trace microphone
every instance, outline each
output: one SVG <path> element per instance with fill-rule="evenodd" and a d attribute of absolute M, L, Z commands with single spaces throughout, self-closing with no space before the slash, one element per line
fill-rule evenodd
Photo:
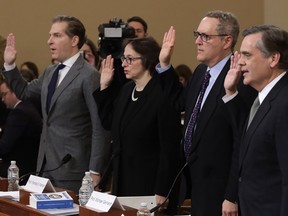
<path fill-rule="evenodd" d="M 102 177 L 98 184 L 94 187 L 94 191 L 98 186 L 100 190 L 101 189 L 102 189 L 104 185 L 102 184 L 106 183 L 107 180 L 109 176 L 108 174 L 109 174 L 111 169 L 113 160 L 117 157 L 118 157 L 120 153 L 120 149 L 117 149 L 111 156 L 107 166 L 103 173 Z"/>
<path fill-rule="evenodd" d="M 195 161 L 197 158 L 198 157 L 194 151 L 186 160 L 186 162 L 182 168 L 180 170 L 176 176 L 170 188 L 165 200 L 164 201 L 164 202 L 159 205 L 156 206 L 149 210 L 150 212 L 151 213 L 152 213 L 156 211 L 166 203 L 169 198 L 170 195 L 180 175 L 186 167 L 187 166 Z"/>
<path fill-rule="evenodd" d="M 58 169 L 71 160 L 72 157 L 71 154 L 66 154 L 62 159 L 60 165 L 55 168 L 49 170 L 39 171 L 27 173 L 23 175 L 19 178 L 19 183 L 23 181 L 27 176 L 34 175 L 39 175 L 41 173 L 45 172 L 49 172 L 54 171 Z"/>

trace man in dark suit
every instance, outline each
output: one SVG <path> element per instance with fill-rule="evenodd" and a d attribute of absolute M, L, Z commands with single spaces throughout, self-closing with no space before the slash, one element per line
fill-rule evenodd
<path fill-rule="evenodd" d="M 244 38 L 241 45 L 240 54 L 236 53 L 233 59 L 231 69 L 227 75 L 225 82 L 226 93 L 230 100 L 226 103 L 232 112 L 232 116 L 236 117 L 241 111 L 241 98 L 237 93 L 236 88 L 237 82 L 242 73 L 244 78 L 243 81 L 245 85 L 250 85 L 259 92 L 258 96 L 252 106 L 248 120 L 244 129 L 240 147 L 239 166 L 239 196 L 241 216 L 288 216 L 288 161 L 287 157 L 288 153 L 288 102 L 287 98 L 288 90 L 288 77 L 287 73 L 288 65 L 288 32 L 274 26 L 266 25 L 261 25 L 246 29 L 243 33 Z"/>
<path fill-rule="evenodd" d="M 105 168 L 105 162 L 109 152 L 109 147 L 104 140 L 104 131 L 101 125 L 97 112 L 97 107 L 92 94 L 96 90 L 99 85 L 99 74 L 94 67 L 85 61 L 79 51 L 86 40 L 85 28 L 81 21 L 74 17 L 68 16 L 56 16 L 53 20 L 49 35 L 48 43 L 51 53 L 51 58 L 59 62 L 59 65 L 50 65 L 39 78 L 34 80 L 28 84 L 21 76 L 15 64 L 16 57 L 15 36 L 10 33 L 7 38 L 7 44 L 4 55 L 4 66 L 5 70 L 3 73 L 10 86 L 19 98 L 25 100 L 41 100 L 43 119 L 43 130 L 39 150 L 37 166 L 37 170 L 49 170 L 59 166 L 63 157 L 67 154 L 73 156 L 71 160 L 56 171 L 43 173 L 43 176 L 48 177 L 55 186 L 72 190 L 78 193 L 84 173 L 89 169 L 95 186 L 100 180 L 101 174 Z M 61 63 L 65 67 L 60 69 L 58 77 L 54 75 Z M 55 89 L 55 92 L 51 98 L 53 92 L 49 89 Z M 57 88 L 52 88 L 52 82 L 55 87 Z"/>
<path fill-rule="evenodd" d="M 15 160 L 19 168 L 19 174 L 22 175 L 31 172 L 35 172 L 41 132 L 42 130 L 42 120 L 40 115 L 37 111 L 33 105 L 28 102 L 19 100 L 13 92 L 9 88 L 6 82 L 1 82 L 0 87 L 2 100 L 10 111 L 7 117 L 0 140 L 0 156 L 2 159 L 2 165 L 0 171 L 0 175 L 3 177 L 7 177 L 7 170 L 10 164 L 10 160 Z"/>
<path fill-rule="evenodd" d="M 164 87 L 168 92 L 170 98 L 175 99 L 179 108 L 185 112 L 183 143 L 183 147 L 188 161 L 192 154 L 198 158 L 188 168 L 191 186 L 191 215 L 196 216 L 227 215 L 237 215 L 238 210 L 237 197 L 238 180 L 237 173 L 238 139 L 240 135 L 235 123 L 229 114 L 222 98 L 225 94 L 225 90 L 223 84 L 226 74 L 230 67 L 230 58 L 238 37 L 239 31 L 239 26 L 237 20 L 234 15 L 228 12 L 218 11 L 212 11 L 207 13 L 200 23 L 197 30 L 194 34 L 197 47 L 197 60 L 202 63 L 196 68 L 190 81 L 183 92 L 176 83 L 174 88 L 171 81 L 171 73 L 174 77 L 174 80 L 178 81 L 177 75 L 169 65 L 173 44 L 173 32 L 169 31 L 164 39 L 163 43 L 166 48 L 162 46 L 162 50 L 160 56 L 160 67 L 157 68 L 158 72 L 162 72 Z M 201 90 L 204 77 L 208 70 L 211 76 L 208 85 L 203 96 L 200 112 L 196 118 L 196 124 L 192 130 L 192 135 L 189 136 L 188 129 L 197 103 Z M 241 94 L 247 94 L 251 90 L 241 89 Z M 184 147 L 187 140 L 192 146 L 188 148 Z M 166 40 L 172 40 L 170 47 Z M 180 91 L 180 97 L 176 97 Z"/>

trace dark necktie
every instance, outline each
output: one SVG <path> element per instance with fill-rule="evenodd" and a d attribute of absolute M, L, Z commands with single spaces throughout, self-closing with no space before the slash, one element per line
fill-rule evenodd
<path fill-rule="evenodd" d="M 207 87 L 209 84 L 209 80 L 211 76 L 209 72 L 210 71 L 206 71 L 203 82 L 201 88 L 198 98 L 197 102 L 190 117 L 190 119 L 187 126 L 186 132 L 184 138 L 184 149 L 186 158 L 188 158 L 190 154 L 191 150 L 192 142 L 192 137 L 199 115 L 201 106 L 205 91 L 206 91 Z"/>
<path fill-rule="evenodd" d="M 63 64 L 59 64 L 53 74 L 49 84 L 48 87 L 48 91 L 46 103 L 46 112 L 48 113 L 49 110 L 52 97 L 55 91 L 58 79 L 59 70 L 63 69 L 66 66 Z"/>
<path fill-rule="evenodd" d="M 247 128 L 248 128 L 254 117 L 260 105 L 259 97 L 257 96 L 253 103 L 252 107 L 251 107 L 249 116 Z"/>

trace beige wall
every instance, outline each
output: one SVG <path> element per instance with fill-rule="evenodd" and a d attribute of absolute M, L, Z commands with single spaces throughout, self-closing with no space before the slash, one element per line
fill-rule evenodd
<path fill-rule="evenodd" d="M 275 1 L 268 0 L 264 0 L 264 22 L 267 24 L 272 24 L 280 27 L 288 31 L 288 21 L 287 17 L 288 1 L 286 0 L 273 0 Z"/>
<path fill-rule="evenodd" d="M 207 11 L 219 9 L 233 12 L 238 18 L 242 29 L 251 25 L 263 23 L 264 17 L 264 5 L 263 0 L 242 0 L 239 2 L 224 0 L 210 1 L 176 0 L 148 0 L 144 1 L 130 0 L 115 1 L 85 0 L 78 1 L 74 0 L 51 0 L 47 1 L 41 0 L 16 0 L 12 1 L 2 1 L 0 17 L 1 23 L 0 34 L 6 37 L 9 32 L 13 32 L 16 36 L 17 41 L 18 55 L 17 64 L 19 65 L 24 61 L 28 60 L 33 61 L 38 65 L 41 71 L 50 63 L 50 56 L 47 44 L 48 34 L 50 27 L 52 17 L 59 14 L 64 14 L 76 16 L 83 22 L 86 27 L 88 36 L 95 42 L 99 41 L 97 28 L 99 24 L 106 23 L 112 18 L 121 18 L 124 20 L 134 15 L 138 15 L 144 18 L 148 22 L 149 28 L 149 34 L 153 36 L 161 43 L 163 33 L 168 29 L 170 25 L 174 25 L 177 31 L 177 40 L 173 60 L 173 65 L 185 63 L 194 68 L 197 63 L 195 60 L 195 45 L 192 33 L 197 27 L 200 20 Z"/>

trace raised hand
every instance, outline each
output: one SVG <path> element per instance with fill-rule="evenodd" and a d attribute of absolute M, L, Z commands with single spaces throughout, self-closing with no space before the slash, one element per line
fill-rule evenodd
<path fill-rule="evenodd" d="M 6 47 L 4 53 L 4 62 L 9 65 L 12 65 L 16 60 L 17 52 L 15 44 L 16 44 L 15 35 L 14 37 L 13 33 L 10 33 L 7 37 Z"/>
<path fill-rule="evenodd" d="M 230 69 L 227 74 L 225 78 L 224 85 L 225 90 L 227 95 L 231 95 L 235 93 L 237 90 L 237 85 L 240 79 L 241 75 L 241 65 L 238 64 L 238 62 L 240 58 L 240 54 L 236 51 L 231 57 L 231 60 Z"/>
<path fill-rule="evenodd" d="M 110 86 L 111 83 L 113 79 L 114 71 L 114 60 L 111 55 L 109 55 L 102 61 L 101 66 L 101 70 L 100 68 L 101 73 L 100 84 L 100 90 L 103 90 Z"/>
<path fill-rule="evenodd" d="M 159 60 L 161 67 L 164 67 L 170 64 L 170 60 L 173 53 L 173 48 L 175 43 L 176 37 L 176 31 L 173 26 L 171 26 L 168 31 L 169 32 L 165 32 L 163 39 L 162 47 L 160 52 L 159 59 Z"/>

